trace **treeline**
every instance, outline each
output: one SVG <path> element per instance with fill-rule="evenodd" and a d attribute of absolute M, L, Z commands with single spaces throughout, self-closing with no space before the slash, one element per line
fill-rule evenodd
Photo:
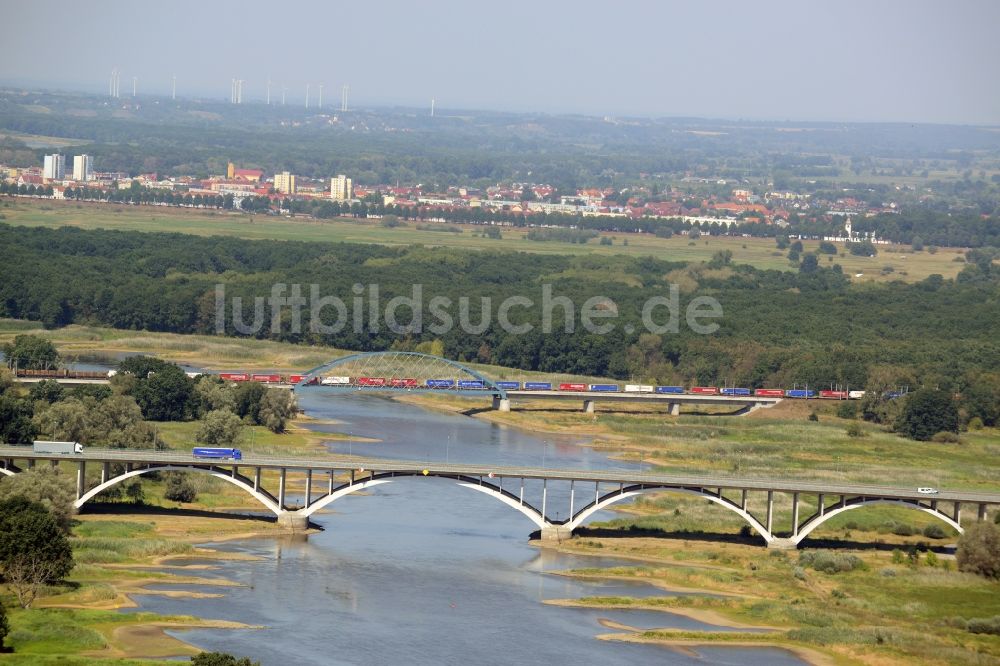
<path fill-rule="evenodd" d="M 395 296 L 412 297 L 414 284 L 423 286 L 422 330 L 399 334 L 387 329 L 383 316 L 370 326 L 367 291 L 361 329 L 349 322 L 334 332 L 311 331 L 313 315 L 308 305 L 300 310 L 301 328 L 287 312 L 278 318 L 274 329 L 269 305 L 256 337 L 361 350 L 404 348 L 440 341 L 447 357 L 547 372 L 641 379 L 659 383 L 792 387 L 864 386 L 879 368 L 892 368 L 900 385 L 929 384 L 961 391 L 979 375 L 1000 369 L 1000 309 L 983 305 L 1000 298 L 1000 272 L 990 251 L 976 250 L 956 281 L 933 276 L 917 284 L 852 285 L 836 264 L 824 265 L 807 253 L 798 272 L 761 270 L 732 263 L 738 256 L 692 266 L 646 257 L 576 257 L 415 247 L 397 248 L 372 245 L 254 241 L 131 232 L 29 229 L 0 226 L 0 316 L 38 320 L 51 327 L 74 323 L 185 333 L 217 332 L 217 284 L 226 288 L 221 317 L 227 334 L 236 334 L 233 296 L 243 299 L 237 313 L 243 323 L 254 321 L 254 298 L 268 299 L 275 284 L 300 284 L 307 299 L 314 283 L 319 296 L 337 296 L 350 308 L 358 285 L 378 285 L 381 307 Z M 654 296 L 669 298 L 671 283 L 679 286 L 680 325 L 678 331 L 647 333 L 642 321 L 643 306 Z M 700 336 L 684 325 L 684 309 L 693 296 L 711 296 L 723 307 L 717 333 Z M 613 334 L 590 333 L 580 327 L 580 308 L 592 296 L 605 296 L 618 307 Z M 463 331 L 453 306 L 454 327 L 434 333 L 429 325 L 440 320 L 428 305 L 433 296 L 445 296 L 455 305 L 468 298 L 470 323 L 482 326 L 475 335 Z M 554 330 L 544 333 L 541 288 L 551 284 L 552 297 L 567 296 L 573 304 L 575 330 L 564 330 L 562 308 L 553 308 Z M 507 331 L 496 321 L 498 304 L 512 295 L 530 298 L 535 306 L 510 310 L 511 324 L 530 324 L 534 329 L 522 335 Z M 338 318 L 334 307 L 317 312 L 318 321 L 331 326 Z M 408 308 L 398 311 L 402 325 L 411 322 Z M 656 320 L 662 324 L 668 311 L 661 309 Z M 482 299 L 490 299 L 484 320 Z"/>
<path fill-rule="evenodd" d="M 932 246 L 963 247 L 971 247 L 975 248 L 987 246 L 1000 247 L 1000 217 L 994 216 L 990 217 L 969 213 L 964 214 L 917 210 L 911 210 L 898 214 L 884 214 L 869 218 L 855 218 L 852 225 L 855 232 L 872 233 L 879 238 L 897 243 Z"/>

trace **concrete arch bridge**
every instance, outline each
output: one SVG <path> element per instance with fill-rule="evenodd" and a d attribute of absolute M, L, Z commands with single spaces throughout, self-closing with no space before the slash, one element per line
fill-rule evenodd
<path fill-rule="evenodd" d="M 963 507 L 973 507 L 977 521 L 986 519 L 989 508 L 1000 506 L 1000 493 L 943 490 L 930 493 L 913 488 L 708 476 L 677 476 L 634 471 L 595 471 L 399 461 L 370 458 L 337 458 L 307 459 L 248 457 L 238 461 L 197 459 L 186 453 L 88 449 L 84 454 L 35 454 L 29 447 L 0 447 L 0 474 L 12 475 L 39 464 L 72 463 L 77 469 L 77 508 L 127 479 L 158 471 L 181 471 L 212 475 L 242 489 L 292 529 L 304 529 L 313 515 L 342 497 L 376 486 L 408 478 L 443 479 L 484 494 L 523 514 L 540 532 L 543 539 L 565 539 L 595 513 L 624 500 L 652 492 L 670 492 L 701 497 L 737 514 L 772 548 L 794 548 L 813 531 L 835 515 L 875 504 L 893 504 L 929 514 L 957 531 L 963 532 Z M 775 519 L 775 496 L 790 500 L 791 516 L 780 526 Z M 288 491 L 291 477 L 302 493 Z"/>

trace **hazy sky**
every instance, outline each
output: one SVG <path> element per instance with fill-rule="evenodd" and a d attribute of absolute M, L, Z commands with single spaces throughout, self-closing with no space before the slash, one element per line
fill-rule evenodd
<path fill-rule="evenodd" d="M 228 99 L 232 77 L 244 78 L 244 100 L 263 99 L 268 76 L 274 81 L 273 96 L 287 86 L 289 103 L 303 103 L 306 83 L 324 84 L 324 106 L 338 101 L 342 84 L 350 84 L 352 104 L 429 105 L 433 96 L 439 108 L 467 108 L 604 114 L 820 120 L 887 120 L 1000 124 L 1000 0 L 788 0 L 667 2 L 652 0 L 494 2 L 417 0 L 254 2 L 70 2 L 2 1 L 0 80 L 105 92 L 110 70 L 120 67 L 122 95 L 131 93 L 132 76 L 139 76 L 139 93 L 169 93 L 171 75 L 176 74 L 179 95 L 196 94 Z"/>

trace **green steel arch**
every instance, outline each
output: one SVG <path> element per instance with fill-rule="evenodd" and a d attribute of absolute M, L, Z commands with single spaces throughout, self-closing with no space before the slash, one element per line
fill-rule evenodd
<path fill-rule="evenodd" d="M 295 386 L 302 387 L 321 380 L 324 374 L 331 374 L 338 369 L 351 377 L 361 376 L 391 379 L 413 378 L 421 382 L 419 387 L 364 386 L 351 385 L 344 388 L 392 392 L 427 391 L 437 393 L 468 395 L 488 395 L 507 400 L 507 393 L 494 380 L 463 364 L 449 359 L 419 352 L 401 351 L 384 351 L 356 353 L 336 359 L 307 371 Z M 429 379 L 456 379 L 456 385 L 454 389 L 429 388 L 423 383 Z M 461 380 L 480 381 L 483 385 L 482 389 L 460 389 L 457 382 Z"/>

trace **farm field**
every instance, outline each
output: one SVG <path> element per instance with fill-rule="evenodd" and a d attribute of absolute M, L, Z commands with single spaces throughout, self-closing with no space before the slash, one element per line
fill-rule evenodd
<path fill-rule="evenodd" d="M 694 241 L 682 235 L 667 239 L 648 234 L 602 233 L 613 240 L 613 245 L 599 245 L 597 238 L 584 245 L 554 241 L 528 241 L 524 229 L 504 228 L 502 240 L 480 236 L 481 227 L 476 225 L 451 225 L 462 229 L 461 233 L 416 229 L 414 223 L 394 228 L 381 227 L 378 220 L 284 218 L 218 211 L 199 211 L 167 207 L 115 205 L 10 198 L 0 204 L 1 223 L 54 228 L 66 226 L 87 229 L 105 229 L 229 236 L 257 240 L 267 239 L 312 242 L 346 242 L 387 245 L 422 245 L 484 250 L 500 250 L 547 254 L 574 255 L 582 254 L 652 256 L 665 260 L 693 262 L 708 261 L 717 251 L 730 250 L 735 262 L 773 270 L 794 270 L 793 266 L 771 239 L 704 236 Z M 821 256 L 821 265 L 837 263 L 857 281 L 921 280 L 932 274 L 954 277 L 965 264 L 955 260 L 963 251 L 955 248 L 941 249 L 934 254 L 925 251 L 916 253 L 906 246 L 882 246 L 876 258 L 847 255 L 841 246 L 841 256 Z M 816 250 L 818 241 L 803 241 L 805 252 Z"/>

